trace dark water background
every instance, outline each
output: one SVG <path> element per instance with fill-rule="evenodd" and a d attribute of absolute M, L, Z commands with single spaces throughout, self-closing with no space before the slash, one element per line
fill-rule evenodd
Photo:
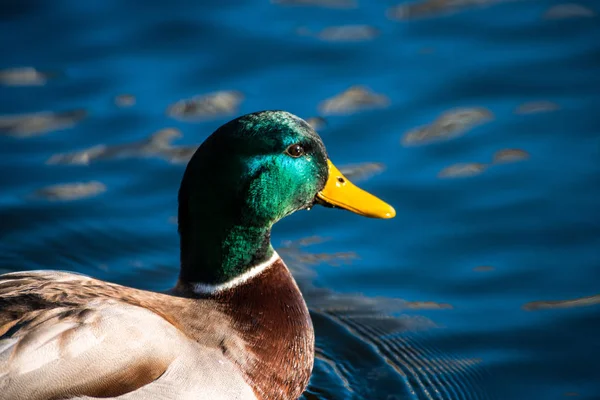
<path fill-rule="evenodd" d="M 346 212 L 318 208 L 293 215 L 276 226 L 273 243 L 294 272 L 312 310 L 317 336 L 318 357 L 306 399 L 600 399 L 600 285 L 600 3 L 589 0 L 565 5 L 558 1 L 438 0 L 416 3 L 359 0 L 249 1 L 109 1 L 11 0 L 1 2 L 0 53 L 0 271 L 62 268 L 141 288 L 164 290 L 174 283 L 178 268 L 178 239 L 175 222 L 177 190 L 187 157 L 218 126 L 235 116 L 263 109 L 286 109 L 317 124 L 333 161 L 368 190 L 393 203 L 399 215 L 392 221 L 368 220 Z M 198 95 L 209 96 L 177 104 Z"/>

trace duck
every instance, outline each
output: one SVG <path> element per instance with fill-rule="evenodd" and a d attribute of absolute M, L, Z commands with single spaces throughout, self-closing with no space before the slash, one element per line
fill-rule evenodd
<path fill-rule="evenodd" d="M 346 210 L 365 217 L 385 219 L 393 218 L 396 212 L 391 205 L 352 184 L 329 159 L 323 141 L 314 129 L 302 119 L 286 111 L 268 110 L 240 116 L 222 125 L 201 144 L 187 164 L 178 193 L 178 231 L 180 239 L 180 272 L 175 286 L 167 291 L 155 292 L 128 287 L 72 272 L 46 270 L 14 272 L 0 275 L 0 392 L 5 400 L 107 399 L 134 400 L 149 399 L 272 400 L 297 399 L 308 385 L 314 362 L 314 332 L 308 308 L 292 275 L 271 243 L 271 229 L 276 222 L 298 210 L 307 210 L 317 205 Z"/>

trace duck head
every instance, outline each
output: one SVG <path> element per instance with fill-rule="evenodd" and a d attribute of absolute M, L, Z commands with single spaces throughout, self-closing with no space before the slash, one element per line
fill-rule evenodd
<path fill-rule="evenodd" d="M 263 111 L 241 116 L 221 126 L 199 147 L 186 168 L 179 193 L 179 231 L 181 239 L 182 280 L 218 284 L 236 277 L 258 263 L 262 262 L 273 254 L 270 238 L 271 227 L 280 219 L 296 211 L 309 208 L 316 204 L 344 209 L 366 217 L 379 218 L 393 218 L 396 210 L 385 202 L 353 185 L 330 161 L 321 138 L 305 121 L 285 111 Z"/>

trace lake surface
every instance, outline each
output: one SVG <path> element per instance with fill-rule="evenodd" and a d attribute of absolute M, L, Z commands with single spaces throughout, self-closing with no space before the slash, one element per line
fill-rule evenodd
<path fill-rule="evenodd" d="M 318 208 L 295 214 L 275 226 L 273 243 L 295 274 L 312 312 L 317 336 L 317 361 L 305 399 L 600 399 L 600 205 L 600 4 L 592 0 L 566 4 L 559 1 L 435 0 L 413 3 L 355 0 L 205 1 L 17 1 L 3 2 L 0 29 L 0 271 L 61 268 L 140 288 L 162 290 L 174 284 L 178 270 L 178 238 L 176 230 L 176 195 L 185 164 L 196 146 L 220 125 L 238 115 L 264 109 L 285 109 L 310 121 L 321 134 L 333 161 L 361 186 L 396 206 L 397 218 L 387 221 L 366 219 L 347 212 Z"/>

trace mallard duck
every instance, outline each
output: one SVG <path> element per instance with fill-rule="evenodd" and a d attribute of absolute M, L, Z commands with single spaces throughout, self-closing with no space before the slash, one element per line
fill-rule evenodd
<path fill-rule="evenodd" d="M 290 272 L 271 244 L 270 234 L 273 224 L 296 211 L 310 208 L 316 204 L 345 209 L 367 217 L 392 218 L 396 213 L 391 206 L 350 183 L 330 161 L 320 137 L 305 121 L 285 111 L 263 111 L 242 116 L 223 125 L 205 140 L 188 163 L 179 189 L 178 228 L 180 239 L 180 274 L 175 288 L 163 293 L 146 291 L 102 281 L 74 273 L 51 271 L 12 272 L 0 276 L 0 397 L 5 400 L 20 399 L 30 400 L 112 398 L 127 400 L 151 399 L 297 399 L 308 384 L 314 361 L 314 333 L 307 306 Z"/>

